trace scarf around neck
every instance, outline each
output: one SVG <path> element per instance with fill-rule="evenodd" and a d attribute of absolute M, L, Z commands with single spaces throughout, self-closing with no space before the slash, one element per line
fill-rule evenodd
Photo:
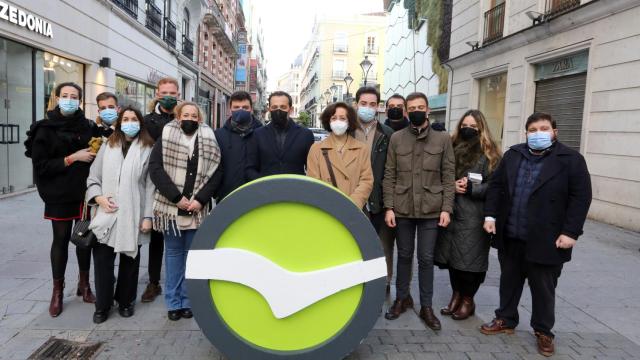
<path fill-rule="evenodd" d="M 483 154 L 479 139 L 476 137 L 475 139 L 470 141 L 458 140 L 454 145 L 454 152 L 456 163 L 455 167 L 456 179 L 459 179 L 465 176 L 468 171 L 472 168 Z"/>
<path fill-rule="evenodd" d="M 163 165 L 164 170 L 182 194 L 186 178 L 188 160 L 190 153 L 187 145 L 181 139 L 183 133 L 178 122 L 174 120 L 165 125 L 161 136 Z M 198 162 L 193 194 L 197 194 L 214 174 L 220 162 L 220 150 L 213 132 L 208 125 L 201 123 L 196 132 L 193 136 L 197 136 L 198 148 Z M 172 226 L 175 234 L 179 231 L 174 226 L 178 215 L 178 207 L 172 202 L 156 191 L 154 203 L 154 229 L 158 231 L 166 231 Z M 199 226 L 204 216 L 208 215 L 210 204 L 201 204 L 205 207 L 197 214 L 196 219 Z"/>

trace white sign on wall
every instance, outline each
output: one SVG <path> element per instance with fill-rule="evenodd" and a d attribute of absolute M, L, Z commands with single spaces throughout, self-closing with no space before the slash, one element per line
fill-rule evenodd
<path fill-rule="evenodd" d="M 7 3 L 0 1 L 0 19 L 37 33 L 50 38 L 53 38 L 52 27 L 50 23 L 40 17 L 39 17 Z"/>

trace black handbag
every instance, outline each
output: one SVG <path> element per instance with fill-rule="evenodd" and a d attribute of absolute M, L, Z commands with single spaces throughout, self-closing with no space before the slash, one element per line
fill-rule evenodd
<path fill-rule="evenodd" d="M 75 246 L 80 248 L 87 249 L 93 247 L 97 243 L 97 239 L 94 233 L 89 229 L 90 221 L 87 214 L 88 214 L 87 203 L 85 202 L 83 209 L 82 218 L 75 223 L 72 232 L 70 240 Z"/>

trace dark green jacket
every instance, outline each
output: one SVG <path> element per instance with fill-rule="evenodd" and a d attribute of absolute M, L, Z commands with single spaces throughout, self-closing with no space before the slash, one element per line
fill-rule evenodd
<path fill-rule="evenodd" d="M 382 186 L 385 170 L 385 166 L 387 155 L 387 151 L 390 139 L 394 131 L 388 126 L 378 123 L 376 128 L 376 132 L 371 151 L 371 157 L 372 169 L 374 180 L 373 189 L 370 195 L 368 202 L 369 211 L 374 214 L 378 214 L 384 210 L 383 201 L 383 193 Z"/>

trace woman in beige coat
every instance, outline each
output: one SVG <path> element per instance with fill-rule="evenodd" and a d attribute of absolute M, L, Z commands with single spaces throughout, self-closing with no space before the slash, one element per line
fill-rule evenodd
<path fill-rule="evenodd" d="M 326 139 L 312 146 L 308 155 L 307 164 L 307 175 L 333 185 L 350 197 L 359 208 L 363 209 L 373 188 L 373 179 L 370 156 L 370 151 L 364 143 L 360 142 L 352 136 L 357 126 L 356 112 L 344 102 L 338 102 L 328 106 L 321 115 L 322 126 L 330 133 Z"/>

